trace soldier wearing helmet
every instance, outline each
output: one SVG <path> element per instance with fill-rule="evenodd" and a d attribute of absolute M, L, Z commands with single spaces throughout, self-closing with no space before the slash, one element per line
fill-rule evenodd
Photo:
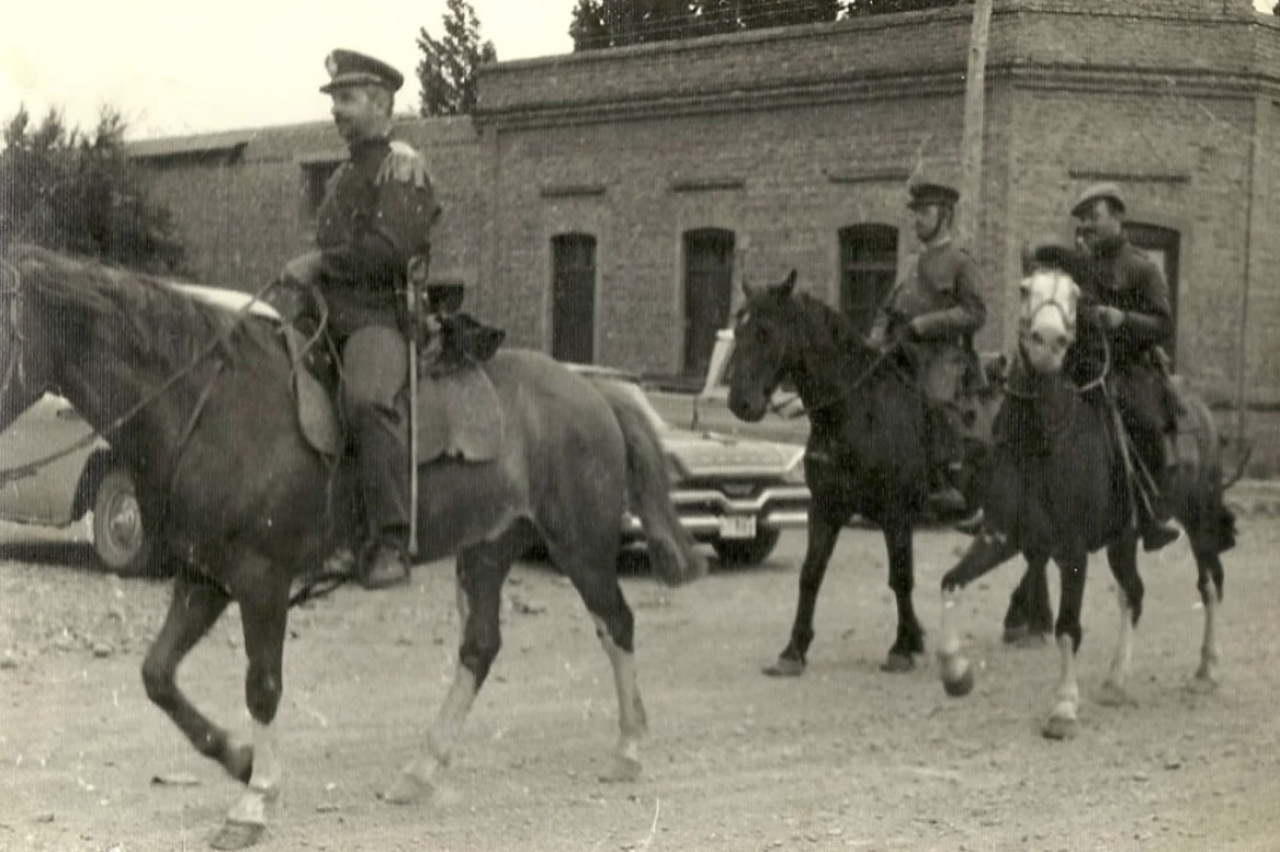
<path fill-rule="evenodd" d="M 882 304 L 871 329 L 869 343 L 883 349 L 901 344 L 914 366 L 922 390 L 929 403 L 930 506 L 941 515 L 956 516 L 970 509 L 957 485 L 964 458 L 960 405 L 964 393 L 965 377 L 976 373 L 977 361 L 971 338 L 985 322 L 986 310 L 981 295 L 981 276 L 974 258 L 953 243 L 952 229 L 959 191 L 941 183 L 920 182 L 910 185 L 908 207 L 912 210 L 915 230 L 923 248 Z M 962 522 L 967 528 L 977 519 Z"/>
<path fill-rule="evenodd" d="M 1079 282 L 1083 290 L 1097 300 L 1099 318 L 1107 332 L 1112 351 L 1111 383 L 1123 423 L 1138 446 L 1141 459 L 1162 493 L 1167 489 L 1168 469 L 1177 462 L 1170 444 L 1176 425 L 1177 401 L 1168 385 L 1162 345 L 1173 339 L 1174 327 L 1168 287 L 1160 268 L 1129 242 L 1122 228 L 1127 206 L 1117 184 L 1106 182 L 1085 187 L 1070 210 L 1077 223 L 1077 238 L 1087 256 L 1088 280 Z M 1156 550 L 1179 538 L 1179 531 L 1167 523 L 1169 510 L 1163 494 L 1156 495 L 1149 513 L 1140 505 L 1140 530 L 1145 551 Z"/>

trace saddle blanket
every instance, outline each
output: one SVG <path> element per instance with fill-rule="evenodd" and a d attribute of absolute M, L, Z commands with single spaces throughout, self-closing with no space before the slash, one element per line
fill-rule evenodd
<path fill-rule="evenodd" d="M 468 362 L 444 372 L 421 371 L 417 388 L 418 412 L 416 436 L 419 463 L 424 464 L 444 456 L 475 462 L 492 461 L 501 451 L 505 436 L 505 419 L 496 390 L 483 367 Z M 293 380 L 299 424 L 309 444 L 324 455 L 335 457 L 345 452 L 346 437 L 333 399 L 322 383 L 299 362 L 300 350 L 305 341 L 295 329 L 284 327 L 284 334 L 294 367 Z"/>

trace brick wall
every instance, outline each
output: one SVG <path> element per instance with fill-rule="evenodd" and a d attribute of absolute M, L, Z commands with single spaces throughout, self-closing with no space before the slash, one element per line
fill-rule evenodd
<path fill-rule="evenodd" d="M 804 287 L 835 301 L 840 270 L 838 231 L 849 224 L 884 223 L 900 227 L 900 263 L 915 246 L 904 204 L 906 178 L 915 170 L 958 184 L 969 9 L 962 7 L 502 64 L 483 72 L 476 120 L 406 121 L 400 131 L 427 152 L 447 210 L 436 238 L 435 275 L 470 283 L 472 307 L 508 330 L 512 345 L 550 347 L 551 237 L 581 231 L 597 237 L 596 361 L 654 373 L 679 372 L 684 351 L 683 233 L 703 226 L 729 229 L 736 237 L 735 281 L 774 282 L 796 267 Z M 1048 234 L 1069 235 L 1068 201 L 1088 182 L 1106 177 L 1123 183 L 1134 219 L 1180 232 L 1179 366 L 1222 405 L 1234 399 L 1241 380 L 1254 404 L 1280 403 L 1280 130 L 1280 25 L 1238 0 L 999 0 L 992 23 L 987 88 L 983 198 L 970 245 L 984 272 L 990 320 L 977 341 L 985 349 L 1012 343 L 1021 243 Z M 193 243 L 197 269 L 203 279 L 240 286 L 262 281 L 305 244 L 303 161 L 342 153 L 332 128 L 322 124 L 257 131 L 233 165 L 176 165 L 157 176 Z M 1261 456 L 1280 469 L 1280 430 L 1274 435 Z"/>

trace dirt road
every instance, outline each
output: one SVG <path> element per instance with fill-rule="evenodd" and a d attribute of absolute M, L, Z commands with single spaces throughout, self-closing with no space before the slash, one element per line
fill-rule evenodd
<path fill-rule="evenodd" d="M 1182 689 L 1196 664 L 1201 625 L 1190 555 L 1183 546 L 1143 565 L 1149 594 L 1134 661 L 1136 707 L 1105 708 L 1090 700 L 1106 670 L 1118 619 L 1109 574 L 1095 557 L 1086 600 L 1080 737 L 1064 744 L 1040 738 L 1057 672 L 1056 651 L 1008 649 L 999 642 L 999 620 L 1017 575 L 1012 567 L 970 588 L 963 607 L 969 654 L 980 666 L 978 686 L 968 699 L 946 698 L 929 657 L 910 675 L 885 675 L 877 669 L 892 640 L 893 610 L 880 538 L 867 530 L 845 531 L 820 600 L 809 670 L 801 679 L 777 681 L 759 673 L 786 644 L 804 537 L 789 533 L 771 561 L 760 569 L 715 575 L 676 592 L 637 576 L 624 582 L 636 614 L 641 681 L 652 727 L 642 780 L 629 786 L 598 784 L 616 733 L 616 708 L 607 660 L 574 591 L 546 566 L 519 566 L 506 591 L 503 651 L 466 727 L 451 770 L 451 800 L 438 809 L 402 809 L 374 798 L 421 739 L 452 674 L 457 631 L 450 564 L 419 567 L 412 587 L 378 594 L 349 589 L 292 616 L 279 725 L 286 786 L 263 849 L 607 852 L 611 850 L 1065 850 L 1280 850 L 1280 523 L 1246 517 L 1238 550 L 1229 555 L 1220 690 L 1205 697 Z M 167 601 L 168 583 L 119 580 L 69 565 L 85 554 L 59 541 L 17 543 L 14 527 L 0 535 L 0 849 L 139 852 L 204 848 L 239 789 L 193 751 L 144 694 L 137 670 Z M 180 680 L 203 709 L 238 732 L 247 733 L 239 620 L 230 612 L 186 663 Z M 938 620 L 937 580 L 964 541 L 957 533 L 923 532 L 917 537 L 917 606 L 933 640 Z"/>

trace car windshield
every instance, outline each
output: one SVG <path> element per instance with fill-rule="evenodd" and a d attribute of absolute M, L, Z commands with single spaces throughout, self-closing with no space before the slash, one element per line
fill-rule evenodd
<path fill-rule="evenodd" d="M 609 385 L 620 390 L 633 400 L 643 412 L 655 429 L 659 431 L 669 431 L 671 427 L 656 410 L 639 385 L 630 381 L 612 378 L 597 377 L 595 380 Z"/>

